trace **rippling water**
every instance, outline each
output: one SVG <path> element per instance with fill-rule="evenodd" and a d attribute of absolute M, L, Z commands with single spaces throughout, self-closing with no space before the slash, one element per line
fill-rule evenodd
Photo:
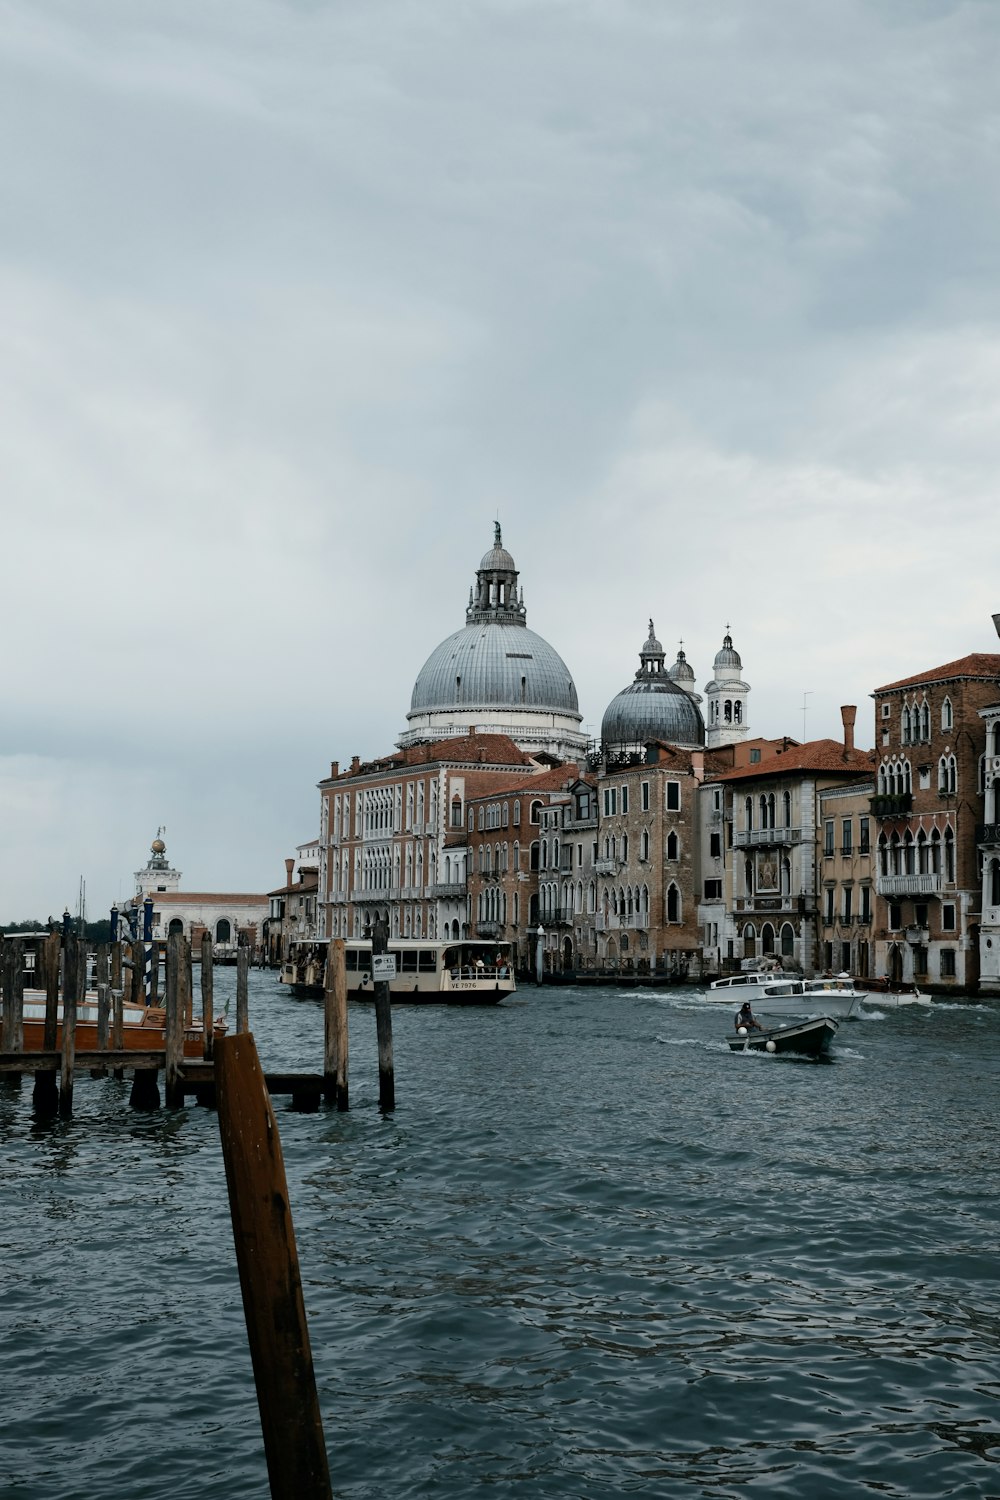
<path fill-rule="evenodd" d="M 356 1500 L 465 1496 L 484 1486 L 496 1497 L 721 1496 L 1000 1497 L 1000 1298 L 995 1175 L 999 1009 L 935 1005 L 842 1024 L 832 1065 L 728 1051 L 720 1037 L 729 1014 L 706 1013 L 692 991 L 526 989 L 497 1010 L 394 1009 L 397 1112 L 379 1115 L 373 1012 L 351 1008 L 351 1113 L 298 1115 L 277 1103 L 335 1495 Z M 128 1500 L 248 1500 L 268 1493 L 215 1115 L 204 1108 L 137 1116 L 127 1109 L 128 1084 L 78 1079 L 73 1121 L 34 1125 L 29 1090 L 0 1085 L 0 1264 L 2 1268 L 0 1493 L 24 1500 L 120 1495 Z M 319 1070 L 323 1029 L 319 1006 L 285 997 L 270 975 L 252 975 L 251 1019 L 264 1065 Z"/>

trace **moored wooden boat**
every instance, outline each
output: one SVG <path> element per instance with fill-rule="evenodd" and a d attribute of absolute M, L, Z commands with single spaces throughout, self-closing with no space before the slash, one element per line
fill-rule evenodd
<path fill-rule="evenodd" d="M 127 1051 L 147 1052 L 165 1048 L 165 1027 L 166 1013 L 163 1007 L 126 1003 L 123 1007 L 122 1046 Z M 45 1013 L 46 1001 L 43 992 L 27 990 L 24 995 L 23 1008 L 24 1052 L 40 1052 L 44 1050 Z M 98 1035 L 98 1003 L 95 995 L 89 994 L 78 1003 L 75 1033 L 75 1049 L 84 1052 L 99 1050 Z M 197 1059 L 203 1055 L 203 1028 L 200 1021 L 196 1021 L 184 1031 L 184 1056 Z M 60 998 L 57 1014 L 56 1051 L 62 1047 L 62 1002 Z M 213 1029 L 215 1035 L 224 1035 L 227 1029 L 225 1018 L 216 1018 Z"/>

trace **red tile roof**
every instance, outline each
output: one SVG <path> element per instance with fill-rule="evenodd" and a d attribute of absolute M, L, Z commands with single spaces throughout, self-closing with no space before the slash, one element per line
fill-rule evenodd
<path fill-rule="evenodd" d="M 473 734 L 449 737 L 436 741 L 408 747 L 393 754 L 341 770 L 335 779 L 341 781 L 369 775 L 398 771 L 425 764 L 495 765 L 509 768 L 523 766 L 529 770 L 533 762 L 508 736 L 501 734 Z M 321 785 L 328 784 L 331 778 L 325 778 Z"/>
<path fill-rule="evenodd" d="M 955 661 L 876 688 L 871 696 L 903 688 L 964 678 L 1000 680 L 1000 655 L 987 653 L 973 653 Z"/>
<path fill-rule="evenodd" d="M 156 905 L 183 904 L 205 904 L 234 906 L 238 905 L 251 906 L 267 905 L 267 894 L 229 893 L 209 893 L 176 891 L 170 892 L 157 892 L 151 889 L 148 893 Z"/>
<path fill-rule="evenodd" d="M 718 781 L 729 782 L 812 772 L 827 775 L 864 776 L 871 775 L 877 763 L 875 750 L 855 750 L 847 752 L 841 740 L 824 739 L 804 744 L 790 744 L 787 749 L 778 751 L 755 764 L 744 766 L 722 773 L 713 779 Z"/>
<path fill-rule="evenodd" d="M 487 799 L 506 792 L 510 795 L 526 794 L 530 795 L 540 792 L 565 790 L 577 781 L 586 780 L 588 785 L 594 786 L 593 780 L 582 776 L 577 765 L 571 762 L 538 772 L 526 777 L 520 776 L 514 781 L 509 780 L 487 790 L 468 794 L 466 800 L 470 802 Z"/>

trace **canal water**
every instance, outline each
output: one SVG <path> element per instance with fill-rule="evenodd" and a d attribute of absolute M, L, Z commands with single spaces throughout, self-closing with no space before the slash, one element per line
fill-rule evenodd
<path fill-rule="evenodd" d="M 373 1011 L 351 1007 L 351 1112 L 298 1115 L 277 1101 L 335 1496 L 361 1500 L 490 1496 L 604 1500 L 605 1496 L 1000 1497 L 1000 1270 L 996 1184 L 999 1009 L 940 1004 L 843 1023 L 830 1064 L 728 1052 L 721 1037 L 730 1015 L 705 1010 L 692 990 L 524 989 L 497 1010 L 394 1009 L 397 1111 L 379 1114 Z M 127 1084 L 79 1079 L 71 1122 L 32 1123 L 29 1087 L 0 1086 L 0 1492 L 6 1499 L 253 1500 L 268 1493 L 215 1114 L 203 1108 L 136 1116 L 127 1109 Z M 251 1022 L 265 1066 L 320 1070 L 321 1007 L 285 996 L 270 973 L 252 975 Z"/>

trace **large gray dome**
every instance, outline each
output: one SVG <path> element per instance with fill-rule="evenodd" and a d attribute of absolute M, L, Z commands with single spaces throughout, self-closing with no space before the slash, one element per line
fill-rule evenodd
<path fill-rule="evenodd" d="M 497 521 L 493 546 L 483 557 L 470 593 L 463 627 L 441 642 L 426 660 L 414 683 L 406 730 L 398 742 L 402 747 L 475 731 L 507 734 L 522 748 L 580 760 L 586 749 L 575 685 L 562 657 L 543 638 L 527 629 L 525 607 L 514 560 L 504 546 Z"/>
<path fill-rule="evenodd" d="M 605 754 L 623 751 L 640 751 L 647 742 L 655 740 L 687 746 L 702 746 L 705 741 L 705 727 L 701 713 L 692 698 L 664 669 L 664 653 L 649 621 L 649 638 L 640 654 L 640 666 L 634 681 L 614 698 L 604 714 L 601 731 L 602 750 Z"/>
<path fill-rule="evenodd" d="M 465 626 L 436 647 L 418 674 L 411 698 L 410 712 L 496 707 L 507 708 L 527 707 L 562 713 L 577 713 L 578 697 L 570 672 L 556 651 L 542 638 L 523 625 L 484 622 Z"/>

